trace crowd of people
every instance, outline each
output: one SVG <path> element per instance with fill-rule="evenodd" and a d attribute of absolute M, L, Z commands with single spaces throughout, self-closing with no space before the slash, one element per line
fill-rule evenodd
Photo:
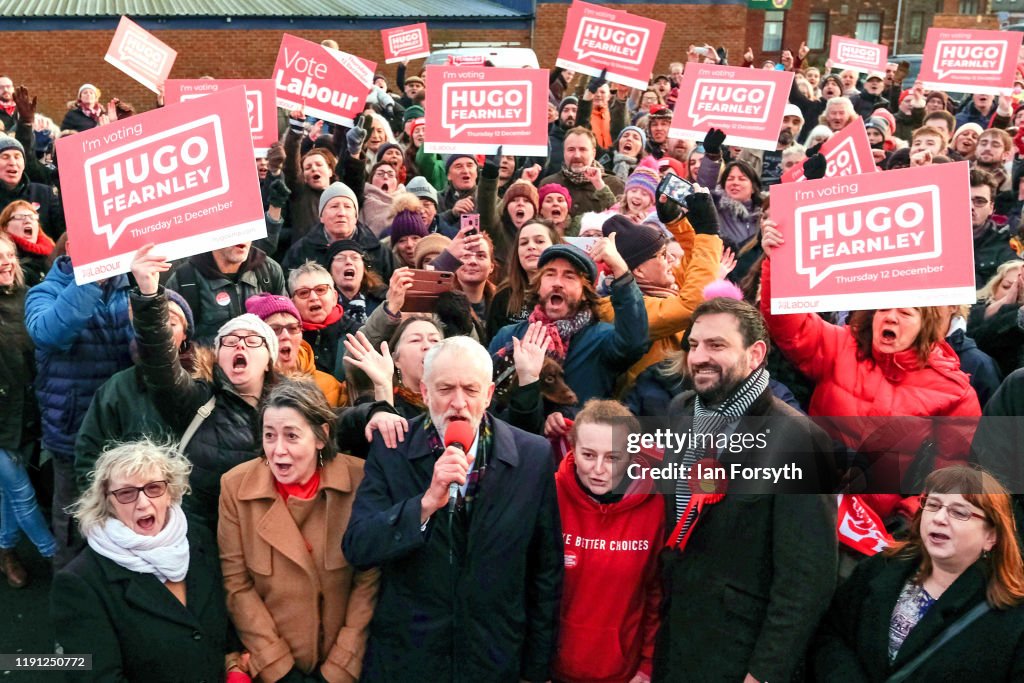
<path fill-rule="evenodd" d="M 711 129 L 701 142 L 668 137 L 687 63 L 728 63 L 726 50 L 698 45 L 639 90 L 558 68 L 550 71 L 548 156 L 435 154 L 424 151 L 426 81 L 401 64 L 395 85 L 378 74 L 364 112 L 350 129 L 280 109 L 280 138 L 257 163 L 268 237 L 169 262 L 153 244 L 136 252 L 129 273 L 77 284 L 62 206 L 54 139 L 136 115 L 136 108 L 84 83 L 65 112 L 40 113 L 30 88 L 0 77 L 0 569 L 13 589 L 31 581 L 16 551 L 23 535 L 55 567 L 50 606 L 58 652 L 91 655 L 95 681 L 559 681 L 563 682 L 1024 680 L 1024 565 L 1020 549 L 1021 444 L 1007 419 L 1024 415 L 1024 123 L 1024 97 L 951 94 L 906 81 L 906 63 L 865 75 L 814 64 L 805 44 L 759 65 L 748 49 L 743 66 L 795 72 L 775 151 L 732 147 L 729 130 Z M 821 145 L 848 125 L 865 126 L 879 172 L 940 163 L 969 163 L 977 304 L 777 315 L 771 313 L 771 256 L 787 244 L 767 191 L 797 164 L 809 179 L 825 175 Z M 774 489 L 689 477 L 702 468 L 800 470 L 804 481 Z M 874 551 L 843 542 L 841 506 L 851 501 L 877 522 Z M 680 432 L 712 435 L 663 448 L 634 448 L 652 418 Z M 451 273 L 452 289 L 423 298 L 418 277 L 427 271 Z M 48 462 L 53 501 L 38 500 L 29 473 Z M 664 189 L 668 173 L 694 185 L 682 201 Z M 636 474 L 670 465 L 683 472 L 664 481 Z"/>

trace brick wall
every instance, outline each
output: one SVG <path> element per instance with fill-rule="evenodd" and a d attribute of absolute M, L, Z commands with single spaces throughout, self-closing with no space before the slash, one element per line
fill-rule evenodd
<path fill-rule="evenodd" d="M 981 16 L 968 16 L 956 14 L 935 14 L 933 26 L 939 28 L 977 29 L 992 30 L 999 30 L 999 25 L 998 19 L 993 15 Z"/>
<path fill-rule="evenodd" d="M 7 31 L 0 33 L 5 44 L 2 72 L 11 76 L 16 85 L 25 83 L 39 99 L 39 111 L 52 117 L 59 124 L 66 111 L 66 102 L 75 99 L 80 84 L 88 82 L 100 87 L 104 101 L 114 96 L 133 104 L 139 112 L 154 107 L 154 94 L 102 60 L 112 37 L 113 31 L 75 31 Z M 197 78 L 205 74 L 218 78 L 271 77 L 283 31 L 245 30 L 158 30 L 153 33 L 177 50 L 178 56 L 171 75 L 176 78 Z M 379 31 L 297 31 L 288 32 L 315 42 L 328 38 L 337 40 L 340 48 L 379 63 L 379 70 L 394 79 L 396 65 L 383 65 L 382 45 Z M 454 41 L 510 41 L 529 46 L 530 34 L 524 30 L 430 29 L 430 40 L 435 43 Z"/>

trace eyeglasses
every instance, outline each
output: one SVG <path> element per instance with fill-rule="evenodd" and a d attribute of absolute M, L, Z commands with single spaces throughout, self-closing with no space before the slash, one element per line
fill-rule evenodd
<path fill-rule="evenodd" d="M 382 169 L 377 170 L 374 175 L 375 177 L 390 178 L 396 178 L 397 176 L 396 172 Z"/>
<path fill-rule="evenodd" d="M 243 342 L 247 348 L 257 348 L 266 345 L 266 340 L 261 336 L 256 334 L 243 336 L 239 335 L 229 334 L 221 337 L 221 347 L 226 347 L 233 348 L 238 346 Z"/>
<path fill-rule="evenodd" d="M 340 262 L 359 263 L 363 262 L 363 256 L 357 252 L 351 251 L 342 251 L 335 256 L 332 262 Z"/>
<path fill-rule="evenodd" d="M 988 205 L 991 200 L 980 196 L 976 196 L 971 198 L 972 204 L 977 207 L 983 207 Z"/>
<path fill-rule="evenodd" d="M 283 331 L 285 331 L 290 335 L 294 335 L 301 332 L 301 325 L 298 323 L 284 325 L 280 324 L 270 325 L 269 326 L 273 331 L 276 336 L 280 336 Z"/>
<path fill-rule="evenodd" d="M 161 497 L 166 493 L 168 486 L 168 481 L 161 480 L 148 483 L 141 487 L 127 487 L 108 492 L 108 495 L 113 495 L 118 502 L 124 504 L 134 503 L 138 498 L 139 492 L 143 492 L 148 498 L 153 499 Z"/>
<path fill-rule="evenodd" d="M 15 214 L 10 217 L 10 220 L 14 221 L 27 222 L 38 222 L 40 217 L 36 214 Z"/>
<path fill-rule="evenodd" d="M 293 296 L 301 300 L 309 299 L 311 293 L 315 293 L 319 298 L 324 296 L 331 290 L 331 285 L 322 284 L 311 288 L 307 287 L 298 289 L 293 292 Z"/>
<path fill-rule="evenodd" d="M 941 508 L 946 508 L 949 516 L 956 520 L 965 522 L 974 517 L 987 521 L 987 517 L 982 514 L 976 513 L 961 505 L 947 504 L 943 504 L 937 499 L 922 497 L 921 500 L 922 509 L 930 513 L 937 513 Z"/>

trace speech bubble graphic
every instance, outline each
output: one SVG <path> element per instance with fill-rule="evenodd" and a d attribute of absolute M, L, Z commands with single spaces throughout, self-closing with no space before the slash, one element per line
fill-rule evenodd
<path fill-rule="evenodd" d="M 263 93 L 257 90 L 255 91 L 245 90 L 247 108 L 250 124 L 250 131 L 257 132 L 263 129 Z"/>
<path fill-rule="evenodd" d="M 955 74 L 966 76 L 999 75 L 1004 71 L 1007 54 L 1007 42 L 998 40 L 940 40 L 937 46 L 933 67 L 939 79 L 943 79 Z"/>
<path fill-rule="evenodd" d="M 942 254 L 941 216 L 938 185 L 927 185 L 921 187 L 875 194 L 856 198 L 855 204 L 848 200 L 814 203 L 798 208 L 795 215 L 796 273 L 809 276 L 809 288 L 813 289 L 832 273 L 874 266 L 910 262 L 934 258 Z M 798 193 L 798 199 L 807 200 L 821 189 Z"/>
<path fill-rule="evenodd" d="M 573 44 L 573 49 L 581 60 L 589 56 L 609 61 L 632 65 L 639 65 L 646 50 L 650 32 L 647 28 L 622 25 L 614 22 L 590 17 L 582 17 Z"/>
<path fill-rule="evenodd" d="M 151 75 L 160 76 L 169 54 L 158 46 L 152 45 L 147 34 L 129 28 L 124 35 L 117 52 L 119 58 L 127 64 L 132 64 L 146 71 Z"/>
<path fill-rule="evenodd" d="M 838 53 L 839 59 L 845 63 L 851 63 L 862 64 L 875 67 L 880 60 L 881 48 L 850 43 L 843 43 L 839 46 Z"/>
<path fill-rule="evenodd" d="M 775 91 L 775 83 L 771 82 L 747 80 L 736 80 L 703 77 L 697 79 L 695 83 L 696 94 L 689 103 L 688 114 L 693 120 L 692 124 L 695 128 L 708 120 L 760 123 L 767 121 L 771 102 Z"/>
<path fill-rule="evenodd" d="M 533 87 L 531 81 L 496 81 L 483 83 L 446 83 L 442 89 L 442 126 L 450 131 L 450 135 L 454 137 L 464 130 L 474 129 L 515 128 L 530 128 L 532 124 Z"/>
<path fill-rule="evenodd" d="M 90 203 L 91 220 L 94 234 L 106 237 L 110 249 L 130 225 L 194 203 L 225 194 L 229 191 L 227 164 L 221 120 L 219 115 L 210 115 L 144 139 L 115 147 L 89 159 L 85 165 L 86 193 Z"/>
<path fill-rule="evenodd" d="M 397 32 L 390 35 L 388 38 L 390 51 L 396 56 L 417 52 L 424 49 L 422 37 L 422 33 L 418 28 L 410 30 Z"/>

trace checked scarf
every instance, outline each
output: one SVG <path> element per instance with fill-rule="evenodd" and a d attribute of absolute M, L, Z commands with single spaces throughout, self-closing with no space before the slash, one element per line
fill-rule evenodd
<path fill-rule="evenodd" d="M 468 474 L 465 496 L 460 491 L 457 502 L 457 510 L 464 510 L 469 513 L 478 494 L 482 480 L 486 473 L 492 453 L 493 431 L 489 416 L 485 413 L 479 427 L 478 436 L 478 444 L 473 468 Z M 441 456 L 445 449 L 443 439 L 433 424 L 429 414 L 424 421 L 428 444 L 436 461 Z"/>
<path fill-rule="evenodd" d="M 729 424 L 738 421 L 746 412 L 757 398 L 768 388 L 769 376 L 767 369 L 762 366 L 749 375 L 723 403 L 715 407 L 705 406 L 698 395 L 695 401 L 692 434 L 718 434 Z M 690 504 L 693 496 L 692 479 L 681 476 L 676 482 L 676 504 L 677 526 L 669 540 L 669 545 L 674 547 L 680 545 L 687 536 L 697 516 L 697 507 Z M 712 451 L 702 448 L 691 439 L 687 443 L 682 462 L 685 471 L 689 471 L 700 460 L 711 455 Z"/>
<path fill-rule="evenodd" d="M 542 307 L 538 303 L 527 319 L 528 323 L 540 322 L 544 324 L 550 339 L 546 355 L 563 366 L 571 340 L 576 333 L 590 325 L 593 319 L 592 311 L 588 308 L 582 308 L 572 317 L 555 321 L 550 320 L 545 314 Z M 499 399 L 503 399 L 511 389 L 514 375 L 514 343 L 510 340 L 505 346 L 497 351 L 494 356 L 494 377 L 497 384 L 495 394 Z"/>
<path fill-rule="evenodd" d="M 563 163 L 561 171 L 566 180 L 575 185 L 589 185 L 590 181 L 586 177 L 585 172 L 575 172 L 570 169 L 569 166 Z M 595 160 L 592 164 L 593 167 L 602 168 Z"/>

